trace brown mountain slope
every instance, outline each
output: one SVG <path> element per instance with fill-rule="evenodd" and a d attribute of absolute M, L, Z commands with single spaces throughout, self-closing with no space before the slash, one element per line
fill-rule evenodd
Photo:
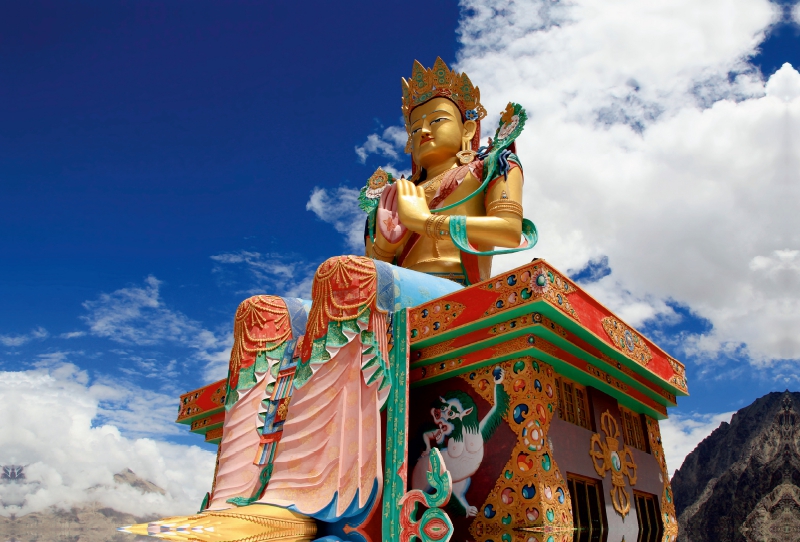
<path fill-rule="evenodd" d="M 704 542 L 736 542 L 748 540 L 789 542 L 800 541 L 800 428 L 800 393 L 787 392 L 768 394 L 734 414 L 730 424 L 723 423 L 688 456 L 671 480 L 680 527 L 679 541 Z"/>

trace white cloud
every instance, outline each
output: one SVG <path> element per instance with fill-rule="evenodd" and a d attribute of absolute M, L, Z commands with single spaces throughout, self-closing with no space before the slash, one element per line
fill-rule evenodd
<path fill-rule="evenodd" d="M 355 151 L 361 163 L 365 163 L 368 156 L 372 154 L 376 154 L 384 156 L 388 158 L 393 162 L 399 159 L 404 151 L 407 139 L 407 134 L 404 127 L 400 126 L 390 126 L 384 130 L 381 134 L 376 133 L 370 134 L 364 144 L 355 147 Z"/>
<path fill-rule="evenodd" d="M 315 266 L 293 256 L 284 254 L 265 254 L 249 251 L 238 251 L 240 252 L 218 254 L 210 257 L 216 263 L 213 272 L 222 275 L 226 269 L 222 266 L 244 266 L 249 275 L 245 282 L 247 286 L 239 292 L 247 295 L 266 294 L 278 295 L 290 297 L 310 298 L 311 288 Z"/>
<path fill-rule="evenodd" d="M 230 335 L 218 336 L 184 314 L 166 306 L 159 296 L 160 281 L 152 276 L 146 278 L 143 286 L 132 286 L 100 295 L 98 299 L 84 302 L 83 307 L 88 310 L 88 315 L 82 317 L 89 327 L 92 335 L 104 337 L 119 343 L 140 346 L 149 346 L 171 343 L 180 345 L 193 350 L 193 358 L 207 362 L 204 378 L 221 378 L 228 363 L 232 341 Z"/>
<path fill-rule="evenodd" d="M 765 88 L 767 95 L 776 97 L 788 103 L 800 97 L 800 78 L 797 77 L 797 73 L 790 63 L 786 62 L 769 79 Z"/>
<path fill-rule="evenodd" d="M 359 190 L 345 187 L 340 187 L 330 192 L 325 188 L 314 187 L 306 206 L 307 210 L 313 211 L 320 219 L 333 225 L 338 232 L 344 235 L 348 248 L 363 253 L 364 247 L 364 239 L 363 234 L 366 215 L 358 206 Z"/>
<path fill-rule="evenodd" d="M 9 347 L 18 347 L 34 340 L 41 340 L 47 338 L 50 334 L 42 327 L 38 327 L 26 334 L 16 334 L 0 335 L 0 344 Z"/>
<path fill-rule="evenodd" d="M 724 422 L 729 423 L 734 412 L 725 413 L 695 414 L 684 416 L 677 414 L 672 414 L 670 418 L 659 422 L 663 445 L 668 467 L 668 472 L 673 473 L 680 468 L 686 456 L 693 451 L 696 446 Z"/>
<path fill-rule="evenodd" d="M 87 333 L 83 331 L 72 331 L 74 332 L 69 332 L 63 333 L 59 335 L 59 338 L 65 339 L 69 339 L 82 337 L 86 336 Z"/>
<path fill-rule="evenodd" d="M 4 420 L 4 431 L 0 432 L 0 464 L 24 464 L 26 479 L 21 483 L 0 484 L 1 515 L 26 514 L 54 506 L 66 509 L 86 501 L 96 501 L 120 511 L 140 515 L 158 514 L 163 516 L 196 512 L 204 493 L 210 490 L 215 460 L 213 453 L 195 446 L 176 445 L 157 439 L 162 435 L 175 432 L 175 398 L 111 382 L 92 382 L 86 373 L 68 363 L 45 369 L 0 373 L 0 378 L 5 384 L 0 409 L 0 419 Z M 167 495 L 143 494 L 129 486 L 115 486 L 112 475 L 127 468 L 164 489 Z"/>
<path fill-rule="evenodd" d="M 401 169 L 395 165 L 391 164 L 382 165 L 381 168 L 391 174 L 395 178 L 399 178 L 403 176 L 407 178 L 411 176 L 412 172 L 410 167 L 403 169 Z"/>
<path fill-rule="evenodd" d="M 587 261 L 607 256 L 612 274 L 585 287 L 602 301 L 637 324 L 652 318 L 678 318 L 666 303 L 678 303 L 713 324 L 713 331 L 687 344 L 711 357 L 747 342 L 744 351 L 756 364 L 778 359 L 800 359 L 800 343 L 791 331 L 800 328 L 800 284 L 793 263 L 773 272 L 749 265 L 756 258 L 777 259 L 800 249 L 800 214 L 795 209 L 800 197 L 800 98 L 800 74 L 787 64 L 766 82 L 748 61 L 781 11 L 766 0 L 710 0 L 701 5 L 694 1 L 576 0 L 568 4 L 539 0 L 513 2 L 463 0 L 459 65 L 481 89 L 482 101 L 491 114 L 484 127 L 494 126 L 508 99 L 518 101 L 527 108 L 530 120 L 517 145 L 525 170 L 525 214 L 536 222 L 541 240 L 535 251 L 496 259 L 495 272 L 521 265 L 538 255 L 562 269 L 580 269 Z"/>
<path fill-rule="evenodd" d="M 56 365 L 64 363 L 73 352 L 67 351 L 54 351 L 37 355 L 37 360 L 33 365 L 37 367 L 44 367 Z M 78 354 L 82 354 L 82 352 L 77 352 Z"/>

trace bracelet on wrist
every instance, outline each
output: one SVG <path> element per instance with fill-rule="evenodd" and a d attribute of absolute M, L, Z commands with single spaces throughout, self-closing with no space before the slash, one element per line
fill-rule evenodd
<path fill-rule="evenodd" d="M 377 244 L 372 244 L 372 248 L 374 255 L 380 258 L 385 259 L 394 259 L 395 255 L 395 251 L 389 251 L 381 249 Z"/>

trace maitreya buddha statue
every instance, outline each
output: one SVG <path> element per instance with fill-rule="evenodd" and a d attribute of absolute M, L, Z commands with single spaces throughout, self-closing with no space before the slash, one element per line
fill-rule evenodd
<path fill-rule="evenodd" d="M 325 261 L 315 273 L 311 302 L 272 296 L 253 296 L 237 309 L 227 391 L 225 421 L 212 490 L 198 516 L 169 520 L 174 525 L 186 523 L 193 539 L 224 540 L 234 535 L 249 536 L 261 517 L 293 524 L 297 536 L 311 536 L 316 521 L 334 524 L 349 519 L 357 524 L 380 504 L 383 472 L 380 412 L 392 388 L 388 367 L 392 335 L 392 314 L 490 277 L 492 255 L 531 248 L 537 239 L 534 225 L 522 217 L 523 174 L 513 145 L 527 118 L 518 104 L 509 103 L 488 146 L 479 147 L 481 121 L 486 115 L 478 90 L 466 75 L 451 71 L 440 58 L 430 70 L 415 62 L 410 80 L 403 79 L 402 111 L 408 135 L 407 151 L 412 157 L 412 177 L 397 179 L 379 168 L 361 192 L 360 205 L 368 214 L 365 232 L 366 256 L 339 256 Z"/>

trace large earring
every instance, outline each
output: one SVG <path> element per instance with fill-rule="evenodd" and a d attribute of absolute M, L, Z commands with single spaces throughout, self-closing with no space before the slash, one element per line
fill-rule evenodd
<path fill-rule="evenodd" d="M 470 140 L 466 139 L 462 139 L 462 150 L 456 154 L 457 157 L 462 165 L 470 164 L 474 160 L 477 153 L 471 149 L 471 144 Z"/>

